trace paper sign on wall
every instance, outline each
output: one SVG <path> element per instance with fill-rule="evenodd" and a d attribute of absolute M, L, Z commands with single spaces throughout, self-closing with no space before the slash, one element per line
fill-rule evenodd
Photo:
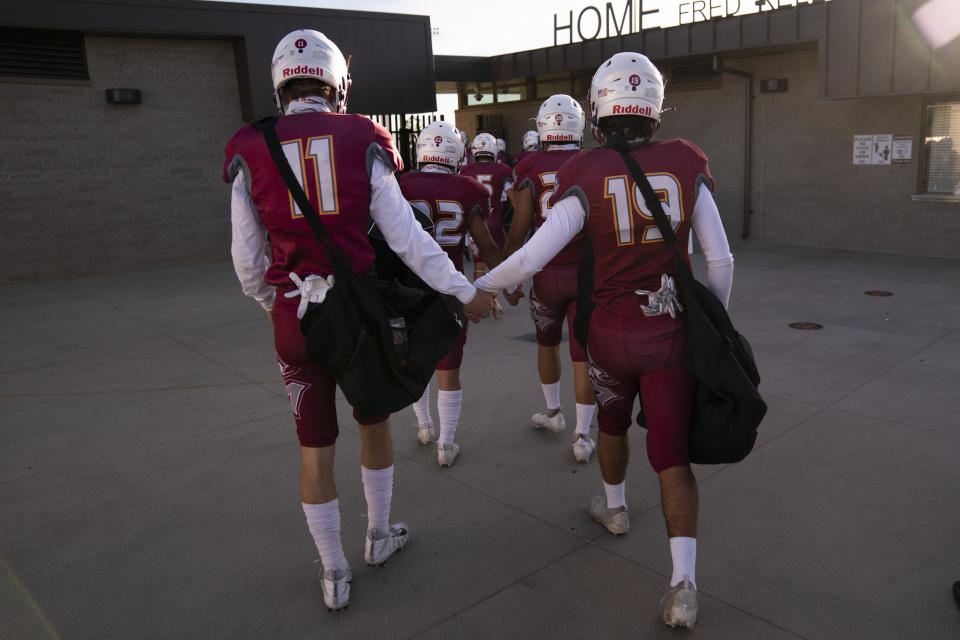
<path fill-rule="evenodd" d="M 912 159 L 912 137 L 908 136 L 893 136 L 892 162 L 897 164 L 904 163 L 910 163 Z"/>
<path fill-rule="evenodd" d="M 862 165 L 871 164 L 873 139 L 873 135 L 854 135 L 853 160 L 853 165 Z"/>
<path fill-rule="evenodd" d="M 853 165 L 889 165 L 893 163 L 910 163 L 912 155 L 912 138 L 908 136 L 894 136 L 890 134 L 875 134 L 871 135 L 855 135 L 853 149 Z"/>
<path fill-rule="evenodd" d="M 891 164 L 892 154 L 892 134 L 881 134 L 873 136 L 872 157 L 872 164 L 881 165 L 887 165 Z"/>

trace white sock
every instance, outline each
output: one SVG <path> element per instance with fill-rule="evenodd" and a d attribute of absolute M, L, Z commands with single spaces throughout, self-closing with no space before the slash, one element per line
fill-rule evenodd
<path fill-rule="evenodd" d="M 615 485 L 611 485 L 605 482 L 603 484 L 607 499 L 607 504 L 608 508 L 626 507 L 625 494 L 625 481 Z"/>
<path fill-rule="evenodd" d="M 438 444 L 448 445 L 453 443 L 456 430 L 461 412 L 462 402 L 462 390 L 450 391 L 439 390 L 438 395 L 438 413 L 440 424 L 440 432 L 438 440 Z"/>
<path fill-rule="evenodd" d="M 560 401 L 560 385 L 558 381 L 557 383 L 547 384 L 541 384 L 546 404 L 548 411 L 558 410 L 561 406 Z"/>
<path fill-rule="evenodd" d="M 329 502 L 320 504 L 312 504 L 302 503 L 302 507 L 305 514 L 309 530 L 314 540 L 322 562 L 324 570 L 337 569 L 346 570 L 349 566 L 343 551 L 340 536 L 340 518 L 338 498 Z"/>
<path fill-rule="evenodd" d="M 374 530 L 379 534 L 384 534 L 388 531 L 393 482 L 393 465 L 384 469 L 372 470 L 362 466 L 362 479 L 368 512 L 368 531 Z"/>
<path fill-rule="evenodd" d="M 431 424 L 433 421 L 430 412 L 430 397 L 431 389 L 429 381 L 423 394 L 412 406 L 419 424 Z"/>
<path fill-rule="evenodd" d="M 670 585 L 674 586 L 683 581 L 685 575 L 688 577 L 695 590 L 696 588 L 695 574 L 696 552 L 696 539 L 688 537 L 670 537 L 669 541 L 673 566 L 673 573 L 671 578 Z"/>
<path fill-rule="evenodd" d="M 589 436 L 591 424 L 596 407 L 596 404 L 584 404 L 576 403 L 576 409 L 577 423 L 575 433 Z"/>

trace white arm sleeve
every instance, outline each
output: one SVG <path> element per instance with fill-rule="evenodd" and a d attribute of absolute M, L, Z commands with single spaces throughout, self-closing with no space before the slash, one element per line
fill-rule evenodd
<path fill-rule="evenodd" d="M 691 220 L 693 229 L 704 251 L 707 267 L 707 286 L 727 308 L 732 287 L 734 262 L 718 209 L 707 185 L 701 183 Z"/>
<path fill-rule="evenodd" d="M 231 222 L 232 230 L 231 253 L 235 271 L 240 282 L 243 293 L 259 302 L 265 310 L 270 311 L 274 304 L 276 288 L 263 280 L 271 261 L 265 254 L 267 234 L 251 196 L 246 187 L 244 173 L 238 172 L 232 184 L 231 201 Z"/>
<path fill-rule="evenodd" d="M 445 252 L 421 226 L 416 220 L 391 170 L 378 156 L 371 166 L 371 196 L 370 213 L 390 247 L 410 268 L 432 288 L 442 293 L 454 295 L 463 303 L 469 302 L 476 295 L 476 289 L 455 267 Z"/>
<path fill-rule="evenodd" d="M 539 271 L 569 243 L 583 227 L 585 222 L 585 212 L 579 199 L 574 196 L 569 196 L 559 201 L 551 211 L 546 221 L 531 238 L 531 239 L 502 263 L 475 282 L 478 288 L 488 291 L 511 288 Z"/>

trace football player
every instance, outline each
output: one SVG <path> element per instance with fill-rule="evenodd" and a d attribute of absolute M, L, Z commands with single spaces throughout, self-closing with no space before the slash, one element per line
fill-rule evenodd
<path fill-rule="evenodd" d="M 464 166 L 473 162 L 472 151 L 469 145 L 469 139 L 467 135 L 463 130 L 459 130 L 459 136 L 461 140 L 464 150 L 464 156 L 462 161 L 461 166 Z"/>
<path fill-rule="evenodd" d="M 479 133 L 474 139 L 471 145 L 474 162 L 461 168 L 460 174 L 473 178 L 486 188 L 490 195 L 491 213 L 486 222 L 492 237 L 499 250 L 504 246 L 505 236 L 503 225 L 503 213 L 507 198 L 506 192 L 512 188 L 512 170 L 508 165 L 496 161 L 498 147 L 496 138 L 488 133 Z M 473 251 L 474 263 L 474 279 L 487 271 L 482 256 Z"/>
<path fill-rule="evenodd" d="M 560 392 L 561 367 L 559 349 L 565 317 L 568 326 L 569 348 L 575 375 L 575 402 L 577 422 L 572 441 L 573 455 L 578 462 L 588 462 L 595 449 L 595 441 L 590 438 L 590 428 L 595 409 L 595 398 L 589 377 L 586 351 L 574 337 L 572 323 L 576 313 L 578 290 L 578 270 L 586 245 L 585 237 L 580 233 L 540 271 L 534 275 L 532 288 L 529 295 L 531 315 L 535 325 L 538 347 L 538 370 L 547 410 L 532 415 L 533 427 L 557 433 L 565 430 L 565 417 L 561 411 Z M 504 255 L 509 256 L 523 244 L 532 228 L 537 229 L 546 221 L 551 211 L 548 202 L 554 191 L 557 174 L 562 165 L 580 151 L 585 121 L 582 106 L 569 95 L 557 94 L 546 99 L 539 108 L 536 120 L 541 143 L 544 151 L 527 156 L 516 165 L 514 175 L 514 219 L 505 244 Z"/>
<path fill-rule="evenodd" d="M 505 140 L 502 138 L 496 138 L 498 152 L 497 157 L 497 161 L 512 167 L 514 164 L 513 158 L 507 153 Z"/>
<path fill-rule="evenodd" d="M 493 242 L 485 222 L 489 213 L 489 192 L 474 179 L 457 175 L 465 151 L 458 130 L 447 122 L 436 121 L 424 127 L 416 140 L 416 157 L 418 170 L 402 174 L 399 180 L 404 197 L 433 221 L 434 239 L 446 252 L 457 268 L 462 272 L 466 232 L 470 233 L 485 263 L 494 266 L 500 263 L 500 251 Z M 462 389 L 459 374 L 468 330 L 465 323 L 458 342 L 437 367 L 439 389 L 437 402 L 440 425 L 439 439 L 435 434 L 433 420 L 430 413 L 430 386 L 413 406 L 418 422 L 418 439 L 425 445 L 437 440 L 437 458 L 440 466 L 452 466 L 461 449 L 454 441 L 462 406 Z"/>
<path fill-rule="evenodd" d="M 595 256 L 591 300 L 596 304 L 589 327 L 588 350 L 591 378 L 598 404 L 598 455 L 605 492 L 590 501 L 589 514 L 614 534 L 625 534 L 629 527 L 624 481 L 629 455 L 627 431 L 631 424 L 634 399 L 641 393 L 647 429 L 647 456 L 659 479 L 673 568 L 668 590 L 661 601 L 662 618 L 667 625 L 692 628 L 698 616 L 695 573 L 698 490 L 689 462 L 688 437 L 696 383 L 686 367 L 686 317 L 676 300 L 674 248 L 666 244 L 618 150 L 628 152 L 645 171 L 675 231 L 679 250 L 685 252 L 691 228 L 698 236 L 707 259 L 707 287 L 726 305 L 732 285 L 733 260 L 712 192 L 714 185 L 703 151 L 682 139 L 654 141 L 661 114 L 664 84 L 659 70 L 641 53 L 622 52 L 603 62 L 593 77 L 588 96 L 593 134 L 605 148 L 581 152 L 560 168 L 554 193 L 546 203 L 553 211 L 529 242 L 475 284 L 489 291 L 499 290 L 536 273 L 585 229 Z"/>
<path fill-rule="evenodd" d="M 522 149 L 514 158 L 514 167 L 518 166 L 523 159 L 525 157 L 538 151 L 540 143 L 537 131 L 530 130 L 525 133 L 522 139 Z"/>
<path fill-rule="evenodd" d="M 352 572 L 340 542 L 340 514 L 333 472 L 335 445 L 338 434 L 334 378 L 310 360 L 298 324 L 308 296 L 318 297 L 332 270 L 325 249 L 292 199 L 259 131 L 246 125 L 227 143 L 224 179 L 231 183 L 232 259 L 244 293 L 258 301 L 267 312 L 274 331 L 276 353 L 294 417 L 301 448 L 300 489 L 303 510 L 322 562 L 321 583 L 324 601 L 330 610 L 343 609 L 349 601 Z M 272 57 L 272 80 L 280 114 L 275 126 L 286 157 L 336 245 L 356 272 L 366 273 L 374 263 L 374 251 L 366 235 L 368 216 L 374 219 L 392 249 L 431 287 L 460 298 L 469 317 L 476 319 L 494 309 L 493 299 L 486 293 L 478 294 L 445 253 L 418 224 L 393 175 L 403 167 L 389 132 L 363 116 L 345 114 L 351 81 L 345 59 L 334 42 L 315 30 L 296 30 L 281 38 Z M 362 478 L 369 516 L 364 555 L 368 564 L 379 565 L 408 542 L 407 525 L 389 522 L 393 480 L 393 458 L 388 415 L 361 415 L 354 411 L 362 443 Z M 267 233 L 270 239 L 270 256 L 265 255 Z"/>

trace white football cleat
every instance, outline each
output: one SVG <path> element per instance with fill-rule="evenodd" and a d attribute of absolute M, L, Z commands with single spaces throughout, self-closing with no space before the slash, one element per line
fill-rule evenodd
<path fill-rule="evenodd" d="M 589 461 L 596 448 L 596 442 L 587 435 L 581 434 L 576 434 L 576 437 L 572 444 L 573 454 L 578 463 L 585 463 Z"/>
<path fill-rule="evenodd" d="M 551 417 L 546 412 L 536 413 L 531 418 L 533 427 L 537 429 L 545 429 L 551 432 L 556 433 L 564 431 L 566 427 L 565 419 L 562 413 L 559 411 Z"/>
<path fill-rule="evenodd" d="M 388 532 L 380 538 L 374 529 L 367 532 L 365 547 L 365 559 L 368 565 L 377 566 L 383 565 L 389 557 L 406 546 L 409 536 L 407 526 L 403 523 L 396 523 L 389 526 Z"/>
<path fill-rule="evenodd" d="M 596 521 L 604 526 L 614 535 L 621 535 L 626 533 L 629 529 L 629 519 L 626 506 L 610 509 L 607 505 L 606 495 L 594 495 L 590 501 L 588 510 L 590 514 Z"/>
<path fill-rule="evenodd" d="M 698 613 L 697 593 L 688 576 L 684 576 L 684 580 L 669 589 L 660 602 L 662 609 L 662 617 L 664 622 L 671 627 L 685 627 L 692 630 L 696 622 Z"/>
<path fill-rule="evenodd" d="M 438 462 L 440 466 L 451 467 L 458 456 L 460 449 L 459 444 L 453 443 L 448 445 L 440 444 L 438 442 L 437 448 L 438 458 Z"/>
<path fill-rule="evenodd" d="M 345 569 L 336 568 L 322 572 L 321 577 L 321 585 L 324 602 L 330 612 L 347 608 L 349 603 L 350 591 L 350 583 L 352 579 L 352 572 L 349 567 Z"/>
<path fill-rule="evenodd" d="M 418 440 L 423 444 L 430 444 L 436 440 L 436 435 L 433 422 L 432 421 L 425 423 L 418 423 Z"/>

